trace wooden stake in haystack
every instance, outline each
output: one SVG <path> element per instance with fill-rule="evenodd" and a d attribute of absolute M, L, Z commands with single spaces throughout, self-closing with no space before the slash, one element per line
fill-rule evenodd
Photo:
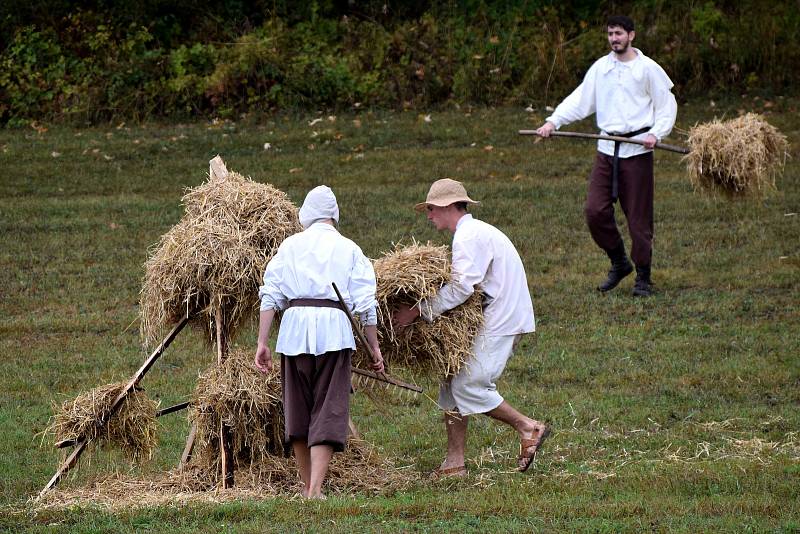
<path fill-rule="evenodd" d="M 396 365 L 431 374 L 439 379 L 456 374 L 470 353 L 473 339 L 483 325 L 483 315 L 481 307 L 482 296 L 478 291 L 464 303 L 440 316 L 432 323 L 416 321 L 401 332 L 396 332 L 391 323 L 391 313 L 401 305 L 417 305 L 420 301 L 433 297 L 452 277 L 449 250 L 447 246 L 422 245 L 415 243 L 405 246 L 397 245 L 394 250 L 386 253 L 374 262 L 377 284 L 379 339 L 383 356 L 388 365 Z M 370 361 L 362 349 L 355 356 L 356 361 Z"/>
<path fill-rule="evenodd" d="M 689 149 L 658 142 L 656 148 L 684 154 L 690 180 L 695 189 L 713 194 L 721 193 L 728 196 L 749 196 L 757 198 L 775 190 L 775 177 L 782 171 L 787 154 L 788 144 L 785 136 L 758 114 L 748 113 L 737 118 L 725 121 L 715 120 L 710 123 L 699 124 L 690 129 L 687 141 Z M 551 136 L 591 139 L 601 139 L 643 145 L 644 141 L 623 137 L 582 133 L 553 131 Z M 520 130 L 519 135 L 538 135 L 536 130 Z"/>

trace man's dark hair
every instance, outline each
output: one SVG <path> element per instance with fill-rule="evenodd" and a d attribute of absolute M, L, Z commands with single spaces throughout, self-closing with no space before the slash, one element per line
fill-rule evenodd
<path fill-rule="evenodd" d="M 468 210 L 468 203 L 466 202 L 457 202 L 453 204 L 457 207 L 455 208 L 459 209 L 460 211 L 467 212 Z"/>
<path fill-rule="evenodd" d="M 607 20 L 607 27 L 622 27 L 625 31 L 629 33 L 634 31 L 634 23 L 632 19 L 626 16 L 622 15 L 612 15 Z"/>

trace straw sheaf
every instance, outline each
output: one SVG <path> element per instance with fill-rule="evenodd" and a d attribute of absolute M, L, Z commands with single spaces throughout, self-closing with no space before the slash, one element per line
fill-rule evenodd
<path fill-rule="evenodd" d="M 53 435 L 55 441 L 89 439 L 93 445 L 104 447 L 114 446 L 119 448 L 132 462 L 151 458 L 157 444 L 156 431 L 157 427 L 156 412 L 159 404 L 149 398 L 143 390 L 134 390 L 128 393 L 113 417 L 109 417 L 112 404 L 123 389 L 127 386 L 127 381 L 101 386 L 80 394 L 73 400 L 67 400 L 59 407 L 54 405 L 54 414 L 45 432 Z"/>
<path fill-rule="evenodd" d="M 377 283 L 379 338 L 382 353 L 388 365 L 398 365 L 433 374 L 438 379 L 456 374 L 470 353 L 473 340 L 483 324 L 482 295 L 478 290 L 463 304 L 445 313 L 430 323 L 418 320 L 401 332 L 396 331 L 391 322 L 392 313 L 398 307 L 418 304 L 422 300 L 434 297 L 443 286 L 452 280 L 449 247 L 429 244 L 421 245 L 415 242 L 409 245 L 398 245 L 391 251 L 374 261 Z M 360 348 L 355 360 L 363 366 L 368 362 L 368 358 Z"/>
<path fill-rule="evenodd" d="M 695 189 L 713 193 L 721 193 L 728 196 L 747 196 L 762 197 L 775 189 L 775 178 L 783 168 L 787 154 L 788 144 L 785 136 L 758 114 L 748 113 L 737 118 L 725 121 L 715 120 L 709 123 L 697 125 L 690 129 L 688 140 L 690 151 L 685 158 L 690 179 Z"/>
<path fill-rule="evenodd" d="M 252 350 L 233 349 L 221 365 L 214 364 L 198 378 L 189 418 L 197 425 L 196 449 L 195 458 L 200 465 L 213 472 L 220 471 L 219 436 L 221 420 L 231 431 L 234 466 L 238 469 L 260 462 L 269 462 L 272 456 L 283 456 L 283 411 L 282 407 L 280 377 L 277 370 L 267 375 L 261 373 L 254 367 Z"/>
<path fill-rule="evenodd" d="M 226 178 L 212 177 L 198 188 L 190 189 L 182 199 L 186 209 L 182 220 L 163 236 L 151 252 L 145 266 L 145 275 L 140 298 L 141 332 L 146 345 L 152 345 L 160 341 L 166 330 L 179 321 L 188 313 L 194 326 L 204 332 L 206 341 L 213 342 L 216 330 L 215 323 L 217 311 L 221 313 L 224 334 L 230 341 L 240 325 L 253 316 L 258 302 L 258 289 L 267 263 L 285 238 L 300 231 L 297 208 L 284 193 L 270 185 L 257 183 L 232 171 Z"/>

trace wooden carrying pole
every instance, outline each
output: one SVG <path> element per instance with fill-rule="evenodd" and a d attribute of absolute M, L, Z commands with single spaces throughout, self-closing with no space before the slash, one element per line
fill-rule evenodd
<path fill-rule="evenodd" d="M 588 139 L 596 139 L 623 142 L 633 144 L 644 145 L 644 141 L 637 139 L 629 138 L 618 136 L 562 131 L 554 131 L 549 135 L 557 137 L 566 137 Z M 687 154 L 691 151 L 687 148 L 658 142 L 654 147 L 657 148 L 683 154 Z M 519 135 L 532 135 L 537 136 L 539 135 L 536 130 L 518 130 Z"/>
<path fill-rule="evenodd" d="M 189 321 L 189 317 L 185 316 L 173 329 L 162 342 L 146 360 L 114 400 L 105 418 L 95 423 L 99 427 L 107 423 L 120 407 L 128 394 L 136 387 L 155 362 Z M 83 436 L 77 442 L 75 448 L 63 463 L 40 493 L 39 497 L 55 486 L 58 482 L 76 463 L 92 439 Z"/>

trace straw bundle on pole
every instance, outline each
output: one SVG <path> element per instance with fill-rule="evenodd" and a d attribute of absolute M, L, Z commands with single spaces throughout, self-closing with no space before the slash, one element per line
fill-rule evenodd
<path fill-rule="evenodd" d="M 239 469 L 246 468 L 256 463 L 269 463 L 274 456 L 283 456 L 283 415 L 280 380 L 278 370 L 266 376 L 256 369 L 253 362 L 253 352 L 241 349 L 231 350 L 223 362 L 212 366 L 200 376 L 195 389 L 190 418 L 197 427 L 195 464 L 216 473 L 220 471 L 219 430 L 221 422 L 231 429 L 232 439 L 231 447 L 234 465 Z"/>
<path fill-rule="evenodd" d="M 189 313 L 193 326 L 203 331 L 210 344 L 215 338 L 216 313 L 220 310 L 226 340 L 231 341 L 239 326 L 254 314 L 257 304 L 257 292 L 266 264 L 286 237 L 301 230 L 296 207 L 284 193 L 268 184 L 257 183 L 234 172 L 228 173 L 223 164 L 221 175 L 212 173 L 207 182 L 188 191 L 183 199 L 186 210 L 182 220 L 162 237 L 145 264 L 145 276 L 140 298 L 141 329 L 144 342 L 149 345 L 158 340 L 163 331 Z"/>
<path fill-rule="evenodd" d="M 725 121 L 715 120 L 709 123 L 700 124 L 690 129 L 688 140 L 691 150 L 685 158 L 690 179 L 695 189 L 713 193 L 720 193 L 730 196 L 749 196 L 760 197 L 775 189 L 775 178 L 784 165 L 788 147 L 786 137 L 759 115 L 751 112 L 737 118 Z"/>
<path fill-rule="evenodd" d="M 472 341 L 483 324 L 480 293 L 476 291 L 466 302 L 430 323 L 418 320 L 401 332 L 396 332 L 391 322 L 391 315 L 398 306 L 417 305 L 421 300 L 431 298 L 452 278 L 449 248 L 445 246 L 422 245 L 415 242 L 409 245 L 398 245 L 391 251 L 374 261 L 377 283 L 377 294 L 379 317 L 379 338 L 382 352 L 387 364 L 405 366 L 442 378 L 455 374 L 471 352 Z M 365 358 L 361 350 L 355 357 L 360 361 Z"/>
<path fill-rule="evenodd" d="M 75 399 L 64 401 L 60 407 L 54 407 L 54 414 L 45 432 L 53 435 L 56 442 L 67 441 L 77 441 L 85 437 L 101 446 L 117 446 L 130 460 L 137 461 L 151 458 L 157 443 L 156 430 L 157 426 L 156 413 L 159 404 L 149 398 L 143 390 L 134 390 L 128 393 L 113 417 L 109 417 L 112 405 L 117 397 L 127 385 L 127 381 L 101 386 L 80 394 Z"/>

